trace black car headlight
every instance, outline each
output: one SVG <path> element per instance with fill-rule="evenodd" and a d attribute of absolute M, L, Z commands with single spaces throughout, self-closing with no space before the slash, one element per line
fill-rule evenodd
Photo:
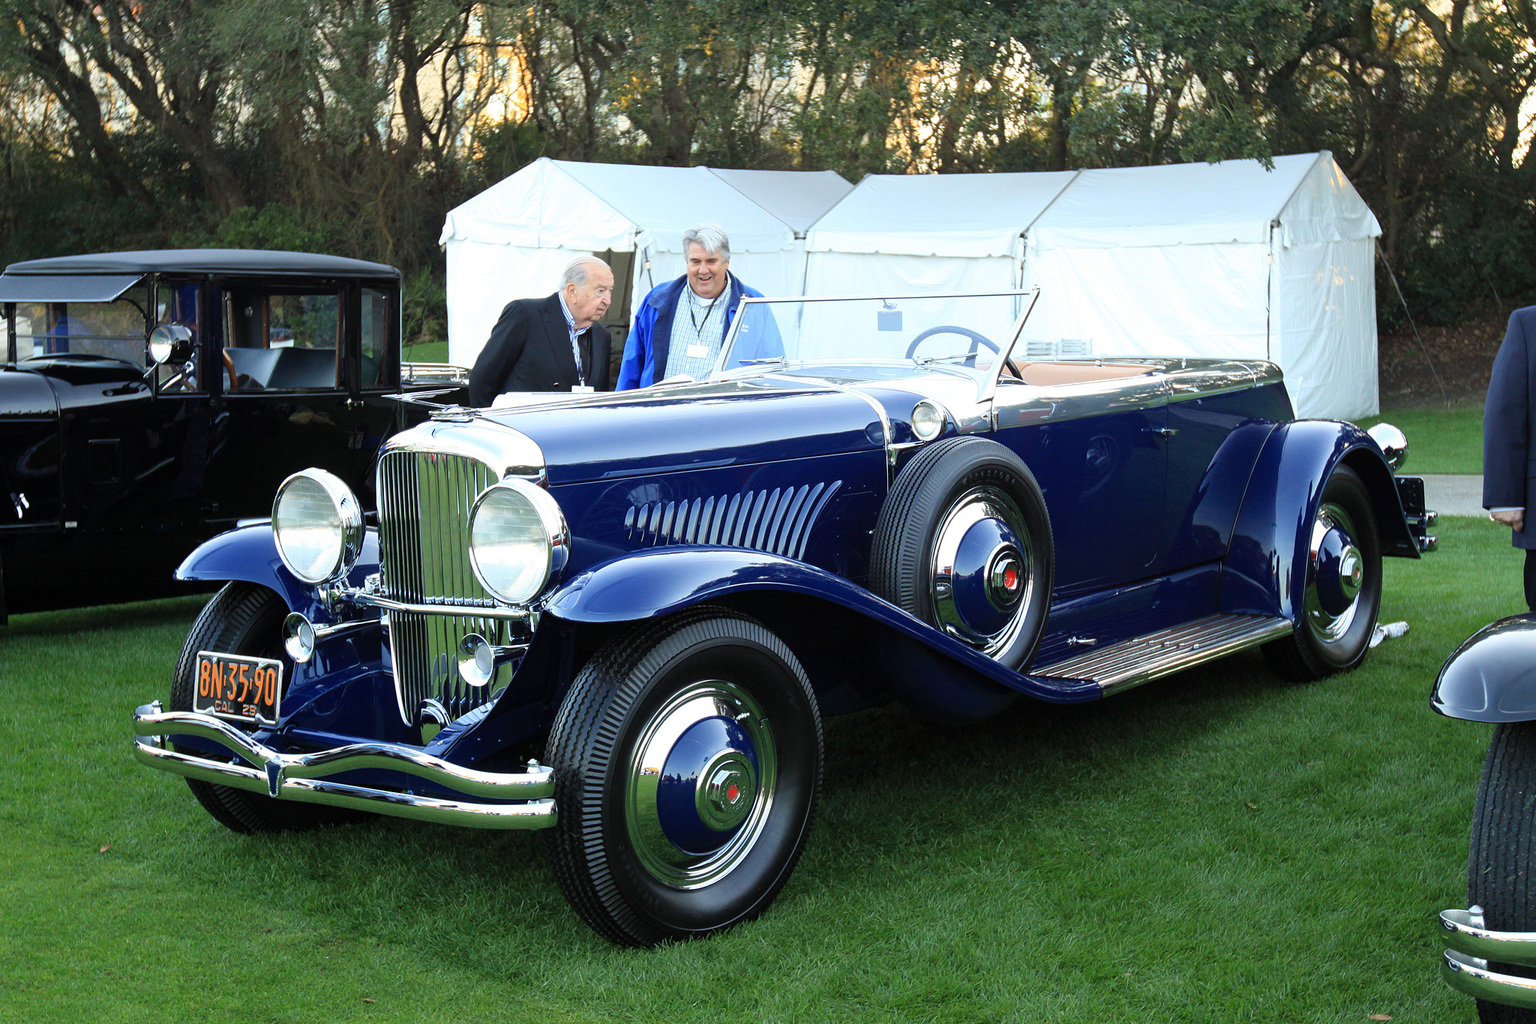
<path fill-rule="evenodd" d="M 532 600 L 564 569 L 569 555 L 569 532 L 560 506 L 546 491 L 525 481 L 513 479 L 494 484 L 480 494 L 470 514 L 470 556 L 475 576 L 490 594 L 507 603 L 518 604 Z"/>
<path fill-rule="evenodd" d="M 344 482 L 328 471 L 308 469 L 289 476 L 279 487 L 273 504 L 272 523 L 278 552 L 285 566 L 296 576 L 307 583 L 319 584 L 346 574 L 356 563 L 361 551 L 364 535 L 363 513 L 360 503 Z"/>

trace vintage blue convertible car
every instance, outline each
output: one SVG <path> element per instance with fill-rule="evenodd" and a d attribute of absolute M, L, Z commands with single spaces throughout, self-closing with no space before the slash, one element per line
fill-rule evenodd
<path fill-rule="evenodd" d="M 1382 595 L 1382 556 L 1414 557 L 1431 545 L 1420 480 L 1395 477 L 1381 446 L 1349 423 L 1294 420 L 1279 370 L 1266 363 L 1171 359 L 1016 362 L 1030 294 L 875 299 L 746 301 L 711 377 L 618 394 L 518 396 L 503 409 L 448 408 L 386 442 L 376 471 L 377 523 L 330 473 L 305 470 L 280 486 L 270 521 L 207 541 L 178 570 L 184 579 L 229 581 L 196 622 L 181 655 L 168 703 L 141 706 L 133 719 L 139 759 L 183 776 L 212 817 L 238 832 L 305 827 L 362 810 L 488 828 L 545 828 L 554 871 L 574 909 L 604 937 L 639 946 L 718 930 L 761 913 L 784 885 L 805 844 L 822 779 L 822 717 L 897 696 L 928 714 L 976 720 L 1022 696 L 1055 703 L 1086 702 L 1260 644 L 1283 675 L 1305 680 L 1352 668 L 1365 656 Z M 782 354 L 741 362 L 774 333 Z"/>
<path fill-rule="evenodd" d="M 1536 794 L 1536 630 L 1536 612 L 1506 617 L 1479 630 L 1452 654 L 1439 674 L 1430 700 L 1435 711 L 1452 718 L 1495 725 L 1476 800 L 1471 831 L 1468 866 L 1468 908 L 1442 911 L 1438 930 L 1445 945 L 1441 973 L 1452 987 L 1476 998 L 1482 1024 L 1536 1024 L 1536 820 L 1531 803 Z"/>

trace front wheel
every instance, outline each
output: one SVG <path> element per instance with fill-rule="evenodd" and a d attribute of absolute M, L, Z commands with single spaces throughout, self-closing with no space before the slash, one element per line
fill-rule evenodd
<path fill-rule="evenodd" d="M 1468 875 L 1468 906 L 1482 906 L 1485 926 L 1498 931 L 1536 932 L 1536 824 L 1531 803 L 1536 799 L 1536 721 L 1499 724 L 1493 734 L 1478 791 L 1469 846 Z M 1536 1011 L 1477 1000 L 1481 1024 L 1536 1024 Z M 1536 969 L 1506 964 L 1494 964 L 1492 969 L 1507 974 L 1536 977 Z"/>
<path fill-rule="evenodd" d="M 559 825 L 546 833 L 553 871 L 572 907 L 599 933 L 621 945 L 644 946 L 711 933 L 763 913 L 786 882 L 807 840 L 819 789 L 823 754 L 820 718 L 810 685 L 794 654 L 764 626 L 728 611 L 699 608 L 642 628 L 602 648 L 579 674 L 555 719 L 547 753 L 554 772 Z"/>
<path fill-rule="evenodd" d="M 1299 601 L 1297 626 L 1291 636 L 1266 644 L 1263 649 L 1274 667 L 1286 678 L 1307 682 L 1354 668 L 1364 659 L 1376 624 L 1382 593 L 1381 547 L 1372 505 L 1361 478 L 1350 467 L 1338 466 L 1325 485 L 1309 537 L 1306 558 L 1306 584 Z"/>
<path fill-rule="evenodd" d="M 286 685 L 291 685 L 294 668 L 281 643 L 281 624 L 289 609 L 276 591 L 243 581 L 226 584 L 202 610 L 185 642 L 178 662 L 170 696 L 170 710 L 191 711 L 196 683 L 196 654 L 201 650 L 282 660 Z M 215 783 L 188 778 L 187 783 L 199 803 L 216 820 L 233 831 L 244 834 L 304 829 L 358 819 L 361 813 L 338 808 L 279 800 Z"/>

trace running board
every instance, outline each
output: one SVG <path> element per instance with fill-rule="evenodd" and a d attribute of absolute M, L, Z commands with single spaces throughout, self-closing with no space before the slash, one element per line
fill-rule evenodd
<path fill-rule="evenodd" d="M 1218 614 L 1070 657 L 1052 664 L 1031 668 L 1029 675 L 1042 678 L 1083 680 L 1098 685 L 1106 696 L 1293 633 L 1293 622 L 1281 617 L 1232 614 Z"/>

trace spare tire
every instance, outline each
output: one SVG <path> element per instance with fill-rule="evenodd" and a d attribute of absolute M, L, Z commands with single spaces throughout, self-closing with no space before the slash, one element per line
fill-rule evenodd
<path fill-rule="evenodd" d="M 898 475 L 877 521 L 871 554 L 871 589 L 885 599 L 1010 668 L 1021 669 L 1031 660 L 1041 637 L 1049 608 L 1054 560 L 1050 522 L 1040 487 L 1019 456 L 1000 444 L 981 437 L 951 437 L 922 449 Z"/>

